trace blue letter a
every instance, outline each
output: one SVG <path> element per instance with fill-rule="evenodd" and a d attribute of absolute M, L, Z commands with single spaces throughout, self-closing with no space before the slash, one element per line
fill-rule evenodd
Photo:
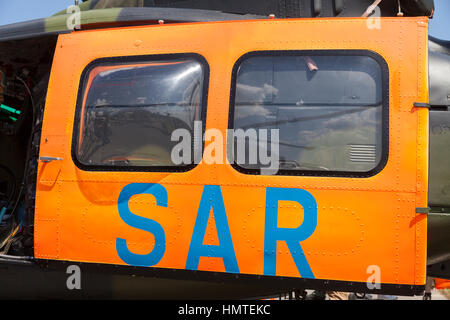
<path fill-rule="evenodd" d="M 127 247 L 126 240 L 119 238 L 116 239 L 116 249 L 119 256 L 125 263 L 135 266 L 153 266 L 160 262 L 165 252 L 165 235 L 164 230 L 160 224 L 153 220 L 135 215 L 129 210 L 129 201 L 134 195 L 145 194 L 153 195 L 156 200 L 157 206 L 167 207 L 168 203 L 168 197 L 166 189 L 162 185 L 158 184 L 133 183 L 124 187 L 119 196 L 118 205 L 119 214 L 123 221 L 129 225 L 135 228 L 147 231 L 153 234 L 155 239 L 155 245 L 152 251 L 145 255 L 135 254 L 129 251 Z"/>
<path fill-rule="evenodd" d="M 307 190 L 284 188 L 267 188 L 266 193 L 265 241 L 264 262 L 264 275 L 276 275 L 276 267 L 277 241 L 285 241 L 300 274 L 304 278 L 315 278 L 301 247 L 300 242 L 305 240 L 313 234 L 317 225 L 317 204 L 315 199 Z M 299 203 L 304 208 L 304 217 L 303 222 L 299 227 L 294 229 L 286 228 L 278 228 L 278 201 L 294 201 Z"/>
<path fill-rule="evenodd" d="M 199 261 L 201 256 L 208 257 L 219 257 L 223 259 L 226 272 L 235 273 L 239 273 L 239 270 L 235 254 L 227 218 L 220 186 L 206 185 L 204 188 L 194 228 L 186 264 L 186 269 L 194 270 L 198 270 Z M 219 241 L 219 246 L 211 245 L 203 245 L 203 242 L 210 214 L 212 208 L 216 225 L 216 228 Z"/>

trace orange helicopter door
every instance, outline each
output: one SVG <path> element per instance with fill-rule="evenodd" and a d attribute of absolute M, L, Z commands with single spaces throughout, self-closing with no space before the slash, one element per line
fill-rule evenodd
<path fill-rule="evenodd" d="M 246 275 L 253 279 L 278 277 L 306 281 L 310 287 L 328 284 L 327 288 L 364 289 L 420 290 L 425 284 L 426 252 L 426 215 L 415 209 L 427 207 L 428 115 L 426 110 L 413 107 L 414 102 L 427 102 L 427 18 L 382 18 L 376 28 L 363 18 L 336 18 L 332 19 L 296 19 L 180 24 L 79 31 L 59 36 L 55 54 L 45 110 L 40 156 L 60 159 L 39 165 L 35 223 L 35 256 L 39 259 L 183 270 L 195 270 Z"/>

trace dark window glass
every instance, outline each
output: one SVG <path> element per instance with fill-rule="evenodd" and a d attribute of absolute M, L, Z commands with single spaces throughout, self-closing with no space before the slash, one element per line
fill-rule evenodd
<path fill-rule="evenodd" d="M 76 153 L 78 161 L 83 165 L 95 166 L 134 167 L 169 167 L 176 166 L 171 159 L 171 150 L 179 141 L 171 141 L 172 132 L 177 129 L 187 129 L 193 138 L 194 121 L 203 121 L 202 113 L 205 65 L 194 59 L 165 59 L 158 61 L 127 63 L 100 63 L 91 68 L 85 78 L 83 102 L 81 110 L 78 145 Z"/>
<path fill-rule="evenodd" d="M 368 172 L 376 168 L 381 162 L 383 146 L 383 75 L 380 63 L 372 57 L 363 55 L 324 55 L 288 54 L 284 53 L 279 55 L 255 55 L 242 59 L 235 72 L 236 77 L 233 128 L 246 130 L 279 129 L 279 169 L 288 174 L 295 171 Z M 258 169 L 264 166 L 259 163 L 236 163 L 242 169 Z M 246 153 L 250 152 L 247 146 Z M 250 159 L 247 153 L 246 160 Z"/>

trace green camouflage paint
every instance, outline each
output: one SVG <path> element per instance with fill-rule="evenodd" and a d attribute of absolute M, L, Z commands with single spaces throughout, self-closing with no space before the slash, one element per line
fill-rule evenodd
<path fill-rule="evenodd" d="M 83 11 L 80 12 L 80 19 L 81 25 L 91 24 L 98 23 L 113 22 L 118 21 L 119 14 L 121 13 L 122 9 L 118 8 L 112 8 L 108 9 L 93 10 Z M 73 14 L 68 14 L 66 13 L 53 16 L 49 18 L 45 19 L 45 32 L 51 32 L 66 31 L 70 30 L 67 25 L 68 18 L 69 20 Z"/>

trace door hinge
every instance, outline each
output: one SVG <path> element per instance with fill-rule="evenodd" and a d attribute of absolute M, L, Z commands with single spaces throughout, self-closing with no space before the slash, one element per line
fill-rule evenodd
<path fill-rule="evenodd" d="M 421 214 L 429 214 L 430 212 L 430 208 L 428 207 L 418 207 L 420 208 L 416 208 L 416 213 Z"/>
<path fill-rule="evenodd" d="M 431 105 L 427 103 L 421 103 L 415 102 L 414 104 L 414 108 L 425 108 L 430 110 L 439 111 L 447 111 L 448 109 L 448 107 L 446 106 L 437 106 Z"/>

